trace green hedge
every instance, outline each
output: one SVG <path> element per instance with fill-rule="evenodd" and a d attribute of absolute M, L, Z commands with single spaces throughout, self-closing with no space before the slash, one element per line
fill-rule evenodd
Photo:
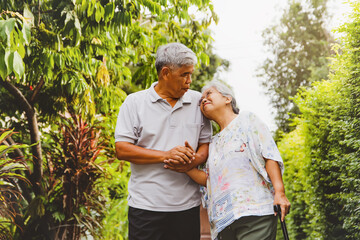
<path fill-rule="evenodd" d="M 284 179 L 287 186 L 287 193 L 292 203 L 292 210 L 288 218 L 290 235 L 294 239 L 360 239 L 360 117 L 360 3 L 353 2 L 353 13 L 349 22 L 338 29 L 344 35 L 341 39 L 341 45 L 334 46 L 335 55 L 331 67 L 331 73 L 328 81 L 317 82 L 313 84 L 311 88 L 301 90 L 296 97 L 295 101 L 301 111 L 301 115 L 295 119 L 296 129 L 288 134 L 284 135 L 279 143 L 279 147 L 285 162 L 286 168 Z"/>

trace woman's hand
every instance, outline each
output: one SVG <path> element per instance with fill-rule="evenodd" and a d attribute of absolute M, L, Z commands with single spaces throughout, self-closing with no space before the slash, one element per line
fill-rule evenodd
<path fill-rule="evenodd" d="M 177 160 L 171 159 L 166 159 L 168 160 L 164 160 L 165 166 L 164 164 L 164 168 L 172 170 L 178 172 L 186 172 L 190 170 L 195 167 L 195 164 L 188 163 L 184 163 Z"/>
<path fill-rule="evenodd" d="M 275 192 L 273 205 L 280 205 L 281 211 L 281 221 L 284 221 L 285 217 L 290 211 L 290 207 L 291 205 L 286 196 L 284 192 Z M 275 217 L 277 214 L 278 213 L 275 213 Z"/>
<path fill-rule="evenodd" d="M 270 159 L 265 159 L 265 167 L 275 191 L 274 200 L 274 205 L 280 205 L 281 211 L 281 221 L 284 221 L 285 216 L 289 213 L 290 209 L 290 203 L 287 198 L 285 194 L 285 190 L 282 178 L 281 171 L 279 164 L 275 161 Z"/>

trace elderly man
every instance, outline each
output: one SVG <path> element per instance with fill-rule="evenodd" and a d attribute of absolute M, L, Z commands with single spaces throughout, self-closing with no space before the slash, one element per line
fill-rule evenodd
<path fill-rule="evenodd" d="M 199 211 L 200 199 L 199 186 L 185 174 L 179 173 L 187 171 L 206 161 L 208 154 L 208 146 L 212 133 L 211 124 L 202 114 L 199 107 L 200 93 L 190 90 L 191 78 L 197 59 L 193 51 L 179 43 L 171 43 L 158 48 L 155 66 L 158 74 L 158 80 L 148 89 L 131 94 L 127 97 L 120 109 L 115 132 L 116 152 L 118 159 L 129 161 L 131 166 L 131 175 L 128 186 L 129 192 L 128 200 L 129 208 L 129 240 L 200 240 L 200 228 Z M 164 167 L 164 161 L 169 159 L 176 160 L 171 167 L 176 168 L 178 172 L 169 170 Z"/>

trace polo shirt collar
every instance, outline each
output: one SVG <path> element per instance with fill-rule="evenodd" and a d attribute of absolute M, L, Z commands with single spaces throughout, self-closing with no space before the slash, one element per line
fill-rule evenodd
<path fill-rule="evenodd" d="M 183 103 L 191 103 L 191 98 L 189 94 L 188 93 L 187 91 L 180 99 Z M 189 89 L 188 91 L 190 91 Z"/>
<path fill-rule="evenodd" d="M 153 103 L 159 100 L 160 99 L 162 99 L 157 93 L 154 88 L 158 83 L 159 82 L 154 82 L 149 89 L 150 97 L 150 98 Z"/>
<path fill-rule="evenodd" d="M 152 102 L 155 102 L 161 99 L 162 99 L 157 93 L 154 88 L 158 83 L 159 82 L 154 82 L 149 89 L 150 94 L 150 98 Z M 191 103 L 191 98 L 187 91 L 179 100 L 182 103 Z"/>

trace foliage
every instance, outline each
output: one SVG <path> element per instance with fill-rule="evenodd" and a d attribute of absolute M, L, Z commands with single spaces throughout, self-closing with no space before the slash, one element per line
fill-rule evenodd
<path fill-rule="evenodd" d="M 338 179 L 342 171 L 340 162 L 336 160 L 336 154 L 331 149 L 342 148 L 340 144 L 329 139 L 329 136 L 338 134 L 339 126 L 337 122 L 332 120 L 338 117 L 334 103 L 340 103 L 342 98 L 338 82 L 334 81 L 325 81 L 314 83 L 312 88 L 300 93 L 296 99 L 296 101 L 302 113 L 298 121 L 297 128 L 282 139 L 279 145 L 283 156 L 287 166 L 288 171 L 284 178 L 289 185 L 290 198 L 294 203 L 292 207 L 292 213 L 290 222 L 293 236 L 297 238 L 336 239 L 337 235 L 336 231 L 341 228 L 341 204 L 339 196 L 340 190 Z"/>
<path fill-rule="evenodd" d="M 307 219 L 306 218 L 309 212 L 308 206 L 312 204 L 308 196 L 313 196 L 313 189 L 308 177 L 310 175 L 308 167 L 311 162 L 311 160 L 307 151 L 305 138 L 306 128 L 303 122 L 299 122 L 295 130 L 285 135 L 278 144 L 278 147 L 286 167 L 283 178 L 286 189 L 286 194 L 291 203 L 291 209 L 290 213 L 286 218 L 289 231 L 289 239 L 306 239 L 307 237 L 305 230 L 309 228 Z"/>
<path fill-rule="evenodd" d="M 206 66 L 207 65 L 202 64 L 201 67 L 196 68 L 192 76 L 191 90 L 192 89 L 201 92 L 201 89 L 207 82 L 212 80 L 216 73 L 219 69 L 227 71 L 230 65 L 230 62 L 224 59 L 222 59 L 217 55 L 212 52 L 212 48 L 209 48 L 206 52 L 206 53 L 209 57 L 209 62 L 210 64 Z"/>
<path fill-rule="evenodd" d="M 13 158 L 13 159 L 6 157 L 8 156 L 17 149 L 29 147 L 27 145 L 23 145 L 13 144 L 9 140 L 14 131 L 10 130 L 0 130 L 0 199 L 0 222 L 2 223 L 0 229 L 0 239 L 12 239 L 10 231 L 5 226 L 7 222 L 13 224 L 17 224 L 16 220 L 20 214 L 19 210 L 20 206 L 19 202 L 23 197 L 20 190 L 19 183 L 21 181 L 28 184 L 30 183 L 26 177 L 22 176 L 20 172 L 28 168 L 26 163 L 23 158 Z"/>
<path fill-rule="evenodd" d="M 339 68 L 343 66 L 344 70 L 333 77 L 339 79 L 345 79 L 343 87 L 346 94 L 347 108 L 339 107 L 343 116 L 342 120 L 345 123 L 341 130 L 342 136 L 342 142 L 345 147 L 342 151 L 344 154 L 344 171 L 340 178 L 344 194 L 342 198 L 344 202 L 344 223 L 343 227 L 349 232 L 348 238 L 352 239 L 360 238 L 360 210 L 359 206 L 360 200 L 360 183 L 359 179 L 360 173 L 360 155 L 359 151 L 360 127 L 360 104 L 359 100 L 360 88 L 360 28 L 360 3 L 355 1 L 352 4 L 353 8 L 353 12 L 350 23 L 344 25 L 339 31 L 345 33 L 343 55 L 339 60 L 337 67 Z"/>
<path fill-rule="evenodd" d="M 127 188 L 128 180 L 130 176 L 130 163 L 122 161 L 120 164 L 114 163 L 109 163 L 106 167 L 107 171 L 107 175 L 106 179 L 99 184 L 99 188 L 103 189 L 103 195 L 107 197 L 105 217 L 102 222 L 103 228 L 101 233 L 102 239 L 111 240 L 119 240 L 128 239 L 127 202 L 126 198 L 128 194 Z"/>
<path fill-rule="evenodd" d="M 285 132 L 292 130 L 289 119 L 300 112 L 291 98 L 295 96 L 300 87 L 306 87 L 310 86 L 312 82 L 324 79 L 327 79 L 328 69 L 328 58 L 330 55 L 330 42 L 332 42 L 331 36 L 324 26 L 324 21 L 326 18 L 326 8 L 327 0 L 314 0 L 300 1 L 292 0 L 284 11 L 279 23 L 265 29 L 263 33 L 264 43 L 271 55 L 265 61 L 259 69 L 258 77 L 261 77 L 262 84 L 270 97 L 270 101 L 276 112 L 275 120 L 279 130 Z"/>
<path fill-rule="evenodd" d="M 103 200 L 100 192 L 95 190 L 95 183 L 103 174 L 103 169 L 95 162 L 103 148 L 100 143 L 104 142 L 100 139 L 101 132 L 93 126 L 88 126 L 81 117 L 73 115 L 69 120 L 64 119 L 63 123 L 58 134 L 52 134 L 54 142 L 50 146 L 47 153 L 48 159 L 48 167 L 49 175 L 47 192 L 48 192 L 49 203 L 48 208 L 51 208 L 53 217 L 59 224 L 55 237 L 61 239 L 77 239 L 87 231 L 96 237 L 96 230 L 100 225 L 99 220 L 102 213 Z"/>
<path fill-rule="evenodd" d="M 360 46 L 360 6 L 359 2 L 353 2 L 353 14 L 350 22 L 338 29 L 345 36 L 341 39 L 342 45 L 335 45 L 333 50 L 337 53 L 333 60 L 329 80 L 313 83 L 311 88 L 300 92 L 295 99 L 301 113 L 295 122 L 297 128 L 284 136 L 279 144 L 280 149 L 286 163 L 288 171 L 284 178 L 287 183 L 290 199 L 293 203 L 289 222 L 291 234 L 295 239 L 358 239 L 360 230 L 360 217 L 359 204 L 360 200 L 359 181 L 360 172 L 359 155 L 359 114 L 360 104 L 359 100 L 360 86 L 359 64 L 360 56 L 359 52 Z"/>
<path fill-rule="evenodd" d="M 51 135 L 47 132 L 56 130 L 63 117 L 70 113 L 80 117 L 89 124 L 95 123 L 97 119 L 101 119 L 102 134 L 108 138 L 112 136 L 118 110 L 127 92 L 147 88 L 157 77 L 154 67 L 156 49 L 161 45 L 170 42 L 181 42 L 188 46 L 195 52 L 199 59 L 197 79 L 210 79 L 218 67 L 227 64 L 211 52 L 211 33 L 208 28 L 212 21 L 218 21 L 210 0 L 175 0 L 162 1 L 154 0 L 147 1 L 93 0 L 88 1 L 74 0 L 57 1 L 53 0 L 38 1 L 34 0 L 24 1 L 10 0 L 0 2 L 0 7 L 5 10 L 0 15 L 0 107 L 0 124 L 9 128 L 14 128 L 20 133 L 16 140 L 33 145 L 29 153 L 32 157 L 29 175 L 31 187 L 21 187 L 21 193 L 28 193 L 22 209 L 24 218 L 18 220 L 25 228 L 17 228 L 16 237 L 21 238 L 25 237 L 39 239 L 63 236 L 76 238 L 89 234 L 96 236 L 101 230 L 100 224 L 95 230 L 94 226 L 101 222 L 103 210 L 98 203 L 102 201 L 98 194 L 99 189 L 90 187 L 91 193 L 86 192 L 88 188 L 81 189 L 76 183 L 76 175 L 82 168 L 69 158 L 76 159 L 77 155 L 70 156 L 68 152 L 74 150 L 63 145 L 65 136 Z M 99 156 L 102 162 L 113 158 L 113 142 L 105 141 L 106 146 Z M 119 197 L 103 194 L 113 210 L 119 207 L 115 204 L 123 204 L 124 196 Z M 92 184 L 98 181 L 102 182 L 103 177 L 96 175 L 87 180 Z M 200 13 L 202 17 L 198 20 L 191 12 Z M 83 146 L 79 146 L 78 152 L 89 151 Z M 124 171 L 122 182 L 129 176 Z M 79 190 L 84 190 L 85 195 L 77 195 Z M 63 184 L 58 182 L 59 178 L 66 180 Z M 111 220 L 107 219 L 108 223 L 104 225 L 110 227 Z M 50 151 L 52 145 L 56 151 Z"/>
<path fill-rule="evenodd" d="M 79 239 L 80 236 L 90 233 L 94 236 L 98 235 L 99 222 L 102 216 L 104 209 L 103 210 L 104 199 L 101 195 L 101 191 L 95 187 L 96 183 L 103 174 L 103 169 L 95 162 L 103 148 L 99 143 L 103 142 L 99 136 L 101 132 L 96 127 L 87 125 L 79 116 L 72 115 L 71 118 L 64 118 L 58 126 L 52 126 L 50 137 L 44 147 L 46 153 L 47 163 L 45 170 L 46 174 L 43 180 L 46 195 L 36 197 L 30 201 L 23 207 L 26 224 L 22 230 L 17 232 L 16 238 L 24 239 L 24 231 L 27 239 Z"/>

